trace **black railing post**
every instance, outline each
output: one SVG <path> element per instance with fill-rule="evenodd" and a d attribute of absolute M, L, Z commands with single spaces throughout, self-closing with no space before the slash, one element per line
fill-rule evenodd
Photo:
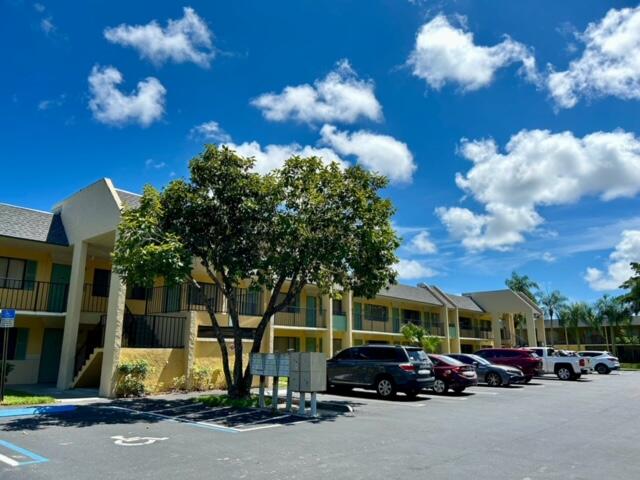
<path fill-rule="evenodd" d="M 38 311 L 38 305 L 37 303 L 40 286 L 40 283 L 42 282 L 36 282 L 35 281 L 36 285 L 34 296 L 33 307 L 32 311 Z"/>

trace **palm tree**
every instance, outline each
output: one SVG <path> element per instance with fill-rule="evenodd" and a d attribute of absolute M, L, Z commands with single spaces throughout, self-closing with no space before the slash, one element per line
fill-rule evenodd
<path fill-rule="evenodd" d="M 513 271 L 510 278 L 506 279 L 505 283 L 507 287 L 514 291 L 522 293 L 528 296 L 534 303 L 536 299 L 533 290 L 538 290 L 539 288 L 538 284 L 526 275 L 520 275 Z"/>
<path fill-rule="evenodd" d="M 602 319 L 605 330 L 608 323 L 610 330 L 610 336 L 613 354 L 617 352 L 616 337 L 619 332 L 620 325 L 624 323 L 625 319 L 631 315 L 630 310 L 625 306 L 623 299 L 609 296 L 605 294 L 597 301 L 595 306 L 597 313 Z"/>
<path fill-rule="evenodd" d="M 568 330 L 570 311 L 566 303 L 563 308 L 558 312 L 558 320 L 559 326 L 564 329 L 565 343 L 563 344 L 568 345 Z"/>
<path fill-rule="evenodd" d="M 588 307 L 586 311 L 586 315 L 583 321 L 590 327 L 591 331 L 603 337 L 603 317 L 599 313 L 599 312 L 592 307 Z M 608 343 L 607 348 L 608 350 Z"/>
<path fill-rule="evenodd" d="M 555 315 L 566 306 L 567 298 L 557 290 L 550 292 L 537 291 L 537 297 L 538 301 L 550 321 L 551 343 L 553 346 L 555 340 L 553 320 Z"/>
<path fill-rule="evenodd" d="M 561 317 L 566 329 L 567 327 L 573 330 L 578 348 L 581 349 L 580 332 L 579 331 L 581 324 L 588 324 L 589 319 L 594 315 L 591 307 L 586 302 L 575 302 L 571 304 L 561 312 Z"/>

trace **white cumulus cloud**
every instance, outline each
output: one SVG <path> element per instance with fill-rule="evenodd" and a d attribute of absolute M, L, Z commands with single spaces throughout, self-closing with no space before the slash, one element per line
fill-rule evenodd
<path fill-rule="evenodd" d="M 296 120 L 300 122 L 313 123 L 335 122 L 352 123 L 362 118 L 378 121 L 382 119 L 382 108 L 375 96 L 373 82 L 360 79 L 347 60 L 341 60 L 334 69 L 324 79 L 314 81 L 313 85 L 307 84 L 285 87 L 281 93 L 265 93 L 252 100 L 251 104 L 261 110 L 265 118 L 272 121 Z"/>
<path fill-rule="evenodd" d="M 115 68 L 111 66 L 106 67 L 94 66 L 88 78 L 90 94 L 89 107 L 93 114 L 94 118 L 103 123 L 114 125 L 123 125 L 127 123 L 136 122 L 143 126 L 147 126 L 161 118 L 164 112 L 164 107 L 166 90 L 160 82 L 154 77 L 149 77 L 137 84 L 136 90 L 128 94 L 122 93 L 117 87 L 123 80 L 122 74 Z"/>
<path fill-rule="evenodd" d="M 609 261 L 605 271 L 592 267 L 587 268 L 585 279 L 593 290 L 602 291 L 614 290 L 618 289 L 620 285 L 632 276 L 631 262 L 640 262 L 640 230 L 624 230 L 620 241 L 609 256 Z"/>
<path fill-rule="evenodd" d="M 310 146 L 302 146 L 295 143 L 282 145 L 270 144 L 263 147 L 256 141 L 239 144 L 228 143 L 226 146 L 235 151 L 240 155 L 246 157 L 254 157 L 256 161 L 254 169 L 258 172 L 263 174 L 269 172 L 274 169 L 282 167 L 287 159 L 293 156 L 300 156 L 304 157 L 315 156 L 320 157 L 326 162 L 335 162 L 343 165 L 345 164 L 335 152 L 328 148 L 318 148 Z"/>
<path fill-rule="evenodd" d="M 581 97 L 593 98 L 605 96 L 614 96 L 623 99 L 640 99 L 640 6 L 633 8 L 611 9 L 600 22 L 589 24 L 584 33 L 578 36 L 585 46 L 581 57 L 571 62 L 567 70 L 561 71 L 552 71 L 547 78 L 547 86 L 557 106 L 564 108 L 573 108 Z"/>
<path fill-rule="evenodd" d="M 191 62 L 203 67 L 208 67 L 214 55 L 212 33 L 203 19 L 190 7 L 185 7 L 183 17 L 177 20 L 169 19 L 165 28 L 161 27 L 156 20 L 144 25 L 128 25 L 122 24 L 116 27 L 106 28 L 104 32 L 105 38 L 112 43 L 136 49 L 142 58 L 146 58 L 158 65 L 170 60 L 176 63 Z"/>
<path fill-rule="evenodd" d="M 231 136 L 225 131 L 220 126 L 218 122 L 214 121 L 209 121 L 196 126 L 192 128 L 190 133 L 192 137 L 200 137 L 209 140 L 211 140 L 222 143 L 228 143 L 232 141 Z"/>
<path fill-rule="evenodd" d="M 324 125 L 321 130 L 321 142 L 330 147 L 342 156 L 354 156 L 358 164 L 368 170 L 375 171 L 388 177 L 391 183 L 399 184 L 411 182 L 413 173 L 417 168 L 412 155 L 407 145 L 388 135 L 376 134 L 362 130 L 349 133 L 337 130 L 335 126 L 329 125 Z"/>
<path fill-rule="evenodd" d="M 463 27 L 455 28 L 444 15 L 438 15 L 421 27 L 417 34 L 414 48 L 408 60 L 414 75 L 425 80 L 431 88 L 440 89 L 447 83 L 454 83 L 460 86 L 463 91 L 474 91 L 492 84 L 496 71 L 513 63 L 521 63 L 521 73 L 530 81 L 537 84 L 540 80 L 534 57 L 530 49 L 506 36 L 502 42 L 492 46 L 482 46 L 475 43 L 473 33 L 465 31 Z"/>
<path fill-rule="evenodd" d="M 436 212 L 453 237 L 461 240 L 463 245 L 470 250 L 505 250 L 525 240 L 524 235 L 536 229 L 544 220 L 537 210 L 540 206 L 563 205 L 574 203 L 586 196 L 597 196 L 604 201 L 637 195 L 640 191 L 640 140 L 634 134 L 622 131 L 592 133 L 581 138 L 577 137 L 571 132 L 553 133 L 546 130 L 524 130 L 511 137 L 502 154 L 493 140 L 463 141 L 460 148 L 462 156 L 474 163 L 467 174 L 456 174 L 456 183 L 465 193 L 484 206 L 484 211 L 480 213 L 461 207 L 437 208 Z"/>
<path fill-rule="evenodd" d="M 398 279 L 409 280 L 413 280 L 427 278 L 437 275 L 437 272 L 419 261 L 410 259 L 399 259 L 398 263 L 396 263 L 394 267 L 398 274 Z"/>
<path fill-rule="evenodd" d="M 409 250 L 417 254 L 432 254 L 437 252 L 437 247 L 435 243 L 431 240 L 429 232 L 426 230 L 422 230 L 412 237 L 408 244 Z"/>

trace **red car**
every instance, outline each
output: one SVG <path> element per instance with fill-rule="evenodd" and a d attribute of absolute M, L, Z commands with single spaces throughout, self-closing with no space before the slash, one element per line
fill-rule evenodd
<path fill-rule="evenodd" d="M 477 375 L 474 367 L 447 356 L 430 354 L 428 356 L 434 366 L 435 380 L 432 387 L 435 393 L 444 394 L 450 388 L 457 393 L 463 392 L 467 387 L 477 385 Z"/>
<path fill-rule="evenodd" d="M 525 349 L 503 348 L 488 348 L 477 351 L 475 354 L 495 364 L 511 366 L 519 369 L 525 374 L 525 383 L 529 383 L 534 376 L 543 375 L 543 362 L 534 352 Z"/>

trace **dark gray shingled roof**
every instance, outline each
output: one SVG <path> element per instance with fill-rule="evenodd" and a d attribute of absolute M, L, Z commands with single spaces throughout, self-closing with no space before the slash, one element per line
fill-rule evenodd
<path fill-rule="evenodd" d="M 473 301 L 473 299 L 467 296 L 456 295 L 448 293 L 445 293 L 458 309 L 462 309 L 470 311 L 481 312 L 485 312 L 482 308 Z"/>
<path fill-rule="evenodd" d="M 398 284 L 399 285 L 390 285 L 387 287 L 382 289 L 378 294 L 380 296 L 390 297 L 403 299 L 411 301 L 441 306 L 442 304 L 433 294 L 424 288 Z"/>
<path fill-rule="evenodd" d="M 139 207 L 141 195 L 136 194 L 131 192 L 123 191 L 125 190 L 115 189 L 123 205 L 128 207 L 135 208 Z"/>
<path fill-rule="evenodd" d="M 10 237 L 36 241 L 59 245 L 68 246 L 68 240 L 59 214 L 55 214 L 28 209 L 0 203 L 0 236 Z"/>

